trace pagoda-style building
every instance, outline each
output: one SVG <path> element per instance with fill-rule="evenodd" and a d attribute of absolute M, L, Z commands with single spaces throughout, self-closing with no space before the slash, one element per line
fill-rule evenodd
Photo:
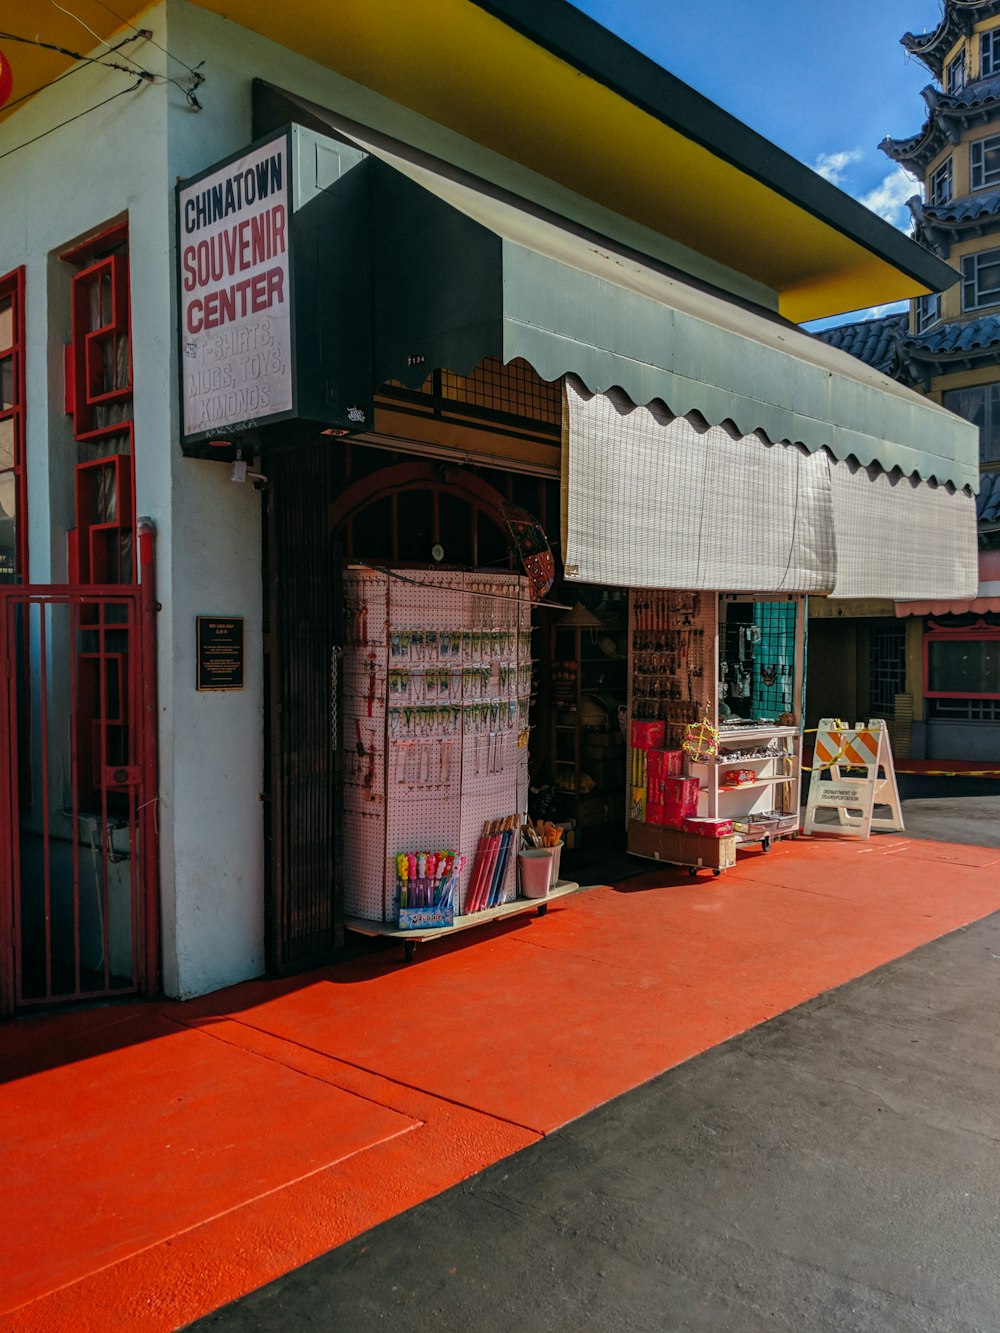
<path fill-rule="evenodd" d="M 980 596 L 963 604 L 876 604 L 815 607 L 810 648 L 837 662 L 841 678 L 857 682 L 852 702 L 859 713 L 894 714 L 897 747 L 916 756 L 1000 760 L 1000 0 L 945 0 L 940 24 L 931 32 L 903 35 L 902 46 L 926 66 L 934 81 L 922 91 L 927 114 L 921 128 L 908 138 L 886 138 L 879 147 L 922 187 L 908 202 L 916 239 L 958 270 L 960 277 L 948 290 L 912 301 L 909 312 L 844 325 L 823 332 L 820 337 L 926 394 L 980 427 L 981 486 L 977 506 L 980 546 Z M 809 681 L 813 704 L 835 707 L 832 667 Z"/>

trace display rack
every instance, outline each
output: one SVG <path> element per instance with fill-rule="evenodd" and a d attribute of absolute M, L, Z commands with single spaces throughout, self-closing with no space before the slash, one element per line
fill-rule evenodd
<path fill-rule="evenodd" d="M 767 851 L 773 839 L 796 832 L 799 822 L 801 775 L 801 732 L 795 727 L 736 725 L 719 727 L 719 754 L 703 762 L 689 761 L 688 770 L 700 782 L 699 815 L 714 819 L 732 820 L 737 846 L 758 843 Z"/>
<path fill-rule="evenodd" d="M 629 708 L 633 745 L 630 754 L 628 844 L 631 853 L 686 866 L 693 873 L 705 867 L 717 874 L 735 863 L 736 847 L 755 844 L 767 851 L 774 839 L 794 834 L 799 827 L 801 784 L 801 699 L 804 662 L 804 605 L 799 597 L 772 601 L 746 596 L 640 590 L 631 593 L 629 635 Z M 663 824 L 648 799 L 651 756 L 662 762 L 665 750 L 675 752 L 677 781 L 694 780 L 682 788 L 684 801 L 696 802 L 695 809 Z M 702 753 L 679 757 L 689 726 L 702 723 L 709 742 Z M 707 836 L 689 824 L 700 819 L 714 822 L 718 836 Z M 650 728 L 662 724 L 662 740 L 649 741 Z"/>
<path fill-rule="evenodd" d="M 362 567 L 345 572 L 344 596 L 347 625 L 343 688 L 345 926 L 362 933 L 400 935 L 411 944 L 489 920 L 506 910 L 538 911 L 538 900 L 517 901 L 517 822 L 527 806 L 529 713 L 532 669 L 529 591 L 524 577 L 413 569 L 382 571 Z M 450 890 L 447 923 L 411 931 L 403 928 L 397 854 L 447 849 L 466 859 Z M 497 860 L 488 898 L 479 899 L 475 891 L 476 856 L 487 825 L 501 816 L 510 822 L 505 858 Z"/>

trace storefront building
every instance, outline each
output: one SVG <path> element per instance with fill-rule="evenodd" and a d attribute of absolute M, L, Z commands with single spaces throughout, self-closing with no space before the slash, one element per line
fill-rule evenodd
<path fill-rule="evenodd" d="M 843 706 L 854 715 L 892 718 L 897 753 L 923 758 L 995 761 L 1000 757 L 1000 550 L 997 520 L 1000 497 L 1000 355 L 999 290 L 993 278 L 1000 264 L 1000 173 L 995 162 L 1000 149 L 1000 5 L 993 0 L 948 0 L 933 31 L 901 37 L 904 48 L 923 63 L 935 81 L 923 91 L 927 117 L 917 134 L 884 139 L 882 150 L 911 175 L 922 190 L 909 201 L 916 241 L 954 268 L 960 279 L 942 292 L 913 299 L 909 312 L 830 329 L 820 336 L 973 422 L 979 430 L 981 479 L 978 499 L 979 579 L 975 597 L 960 599 L 929 599 L 815 604 L 812 643 L 828 642 L 852 682 Z M 835 707 L 839 689 L 822 656 L 814 655 L 810 711 L 815 716 Z"/>
<path fill-rule="evenodd" d="M 533 802 L 586 839 L 620 838 L 642 854 L 724 870 L 658 820 L 642 736 L 669 750 L 693 726 L 746 722 L 722 751 L 758 770 L 766 799 L 736 807 L 713 755 L 694 756 L 692 818 L 722 824 L 735 813 L 782 832 L 795 823 L 803 686 L 803 597 L 911 599 L 975 595 L 975 429 L 798 329 L 795 323 L 867 302 L 935 291 L 953 276 L 943 264 L 565 4 L 451 0 L 420 16 L 393 0 L 358 18 L 309 3 L 247 6 L 237 26 L 214 4 L 166 0 L 117 33 L 93 19 L 112 47 L 65 81 L 36 49 L 20 63 L 26 93 L 0 123 L 0 243 L 0 364 L 5 365 L 2 636 L 5 666 L 0 817 L 5 820 L 0 1008 L 145 990 L 189 997 L 259 973 L 289 971 L 334 957 L 348 927 L 396 925 L 398 856 L 452 850 L 464 858 L 450 906 L 463 917 L 515 899 L 511 830 Z M 149 63 L 140 88 L 107 63 Z M 478 858 L 492 824 L 492 863 Z"/>

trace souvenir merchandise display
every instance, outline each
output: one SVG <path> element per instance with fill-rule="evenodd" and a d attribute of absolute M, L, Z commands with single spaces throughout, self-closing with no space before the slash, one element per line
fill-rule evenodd
<path fill-rule="evenodd" d="M 640 591 L 630 594 L 630 732 L 629 851 L 718 873 L 734 862 L 736 845 L 756 843 L 767 849 L 772 840 L 798 829 L 801 744 L 796 699 L 801 689 L 805 607 L 798 597 L 768 602 L 726 594 Z"/>
<path fill-rule="evenodd" d="M 346 571 L 344 588 L 347 641 L 344 667 L 345 915 L 404 928 L 451 924 L 457 917 L 509 901 L 516 893 L 515 867 L 519 816 L 527 801 L 529 714 L 532 674 L 528 580 L 518 575 L 480 575 L 423 570 L 378 571 L 366 568 Z"/>

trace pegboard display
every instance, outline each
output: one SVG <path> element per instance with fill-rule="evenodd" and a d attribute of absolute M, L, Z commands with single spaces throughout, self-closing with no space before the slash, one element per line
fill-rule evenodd
<path fill-rule="evenodd" d="M 706 719 L 716 722 L 717 593 L 635 589 L 629 598 L 629 713 L 632 720 L 665 722 L 665 747 L 679 749 L 688 724 Z"/>
<path fill-rule="evenodd" d="M 745 718 L 777 720 L 780 716 L 797 712 L 795 690 L 796 672 L 797 615 L 801 613 L 799 603 L 793 599 L 777 602 L 753 601 L 724 597 L 720 601 L 719 697 L 732 715 Z"/>
<path fill-rule="evenodd" d="M 500 817 L 518 818 L 526 808 L 528 780 L 528 721 L 531 686 L 530 609 L 527 580 L 518 575 L 479 575 L 421 570 L 349 570 L 345 579 L 348 635 L 344 667 L 345 823 L 345 913 L 388 924 L 396 915 L 396 854 L 419 847 L 453 849 L 467 857 L 456 895 L 457 914 L 463 914 L 484 825 Z M 509 901 L 516 893 L 516 857 L 511 856 L 491 903 Z"/>
<path fill-rule="evenodd" d="M 733 861 L 712 845 L 724 837 L 736 844 L 755 842 L 769 848 L 771 840 L 794 831 L 798 824 L 801 738 L 798 719 L 804 656 L 802 599 L 771 602 L 729 594 L 634 591 L 630 597 L 630 697 L 631 739 L 629 848 L 637 853 L 719 871 Z"/>

